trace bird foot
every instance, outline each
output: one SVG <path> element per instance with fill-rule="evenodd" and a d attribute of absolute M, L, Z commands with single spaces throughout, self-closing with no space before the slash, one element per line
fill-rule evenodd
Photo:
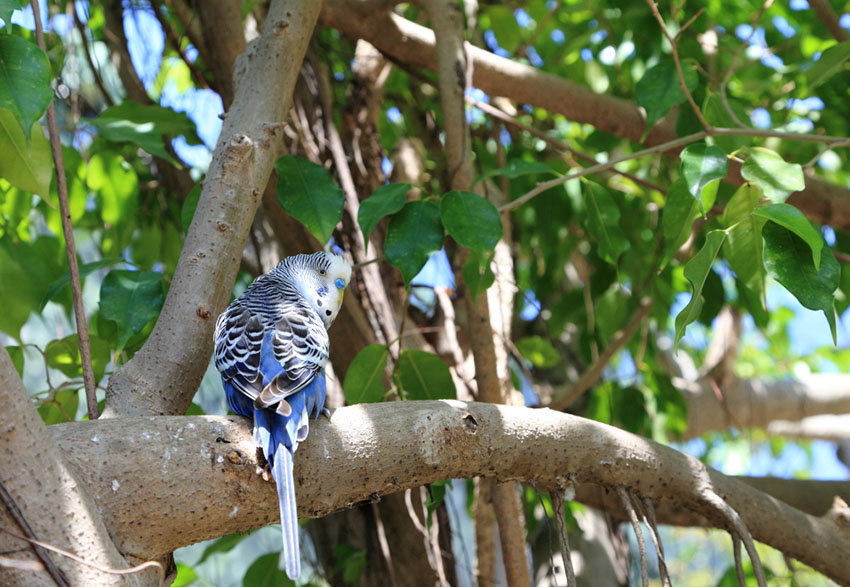
<path fill-rule="evenodd" d="M 331 413 L 329 409 L 327 408 L 323 408 L 320 413 L 321 416 L 324 416 L 329 422 L 331 419 Z"/>

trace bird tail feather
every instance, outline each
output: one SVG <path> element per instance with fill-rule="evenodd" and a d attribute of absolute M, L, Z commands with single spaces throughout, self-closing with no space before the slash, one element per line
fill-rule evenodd
<path fill-rule="evenodd" d="M 284 447 L 280 445 L 274 455 L 273 476 L 276 482 L 280 511 L 285 569 L 289 578 L 295 580 L 300 576 L 301 569 L 298 520 L 293 477 L 293 455 Z"/>

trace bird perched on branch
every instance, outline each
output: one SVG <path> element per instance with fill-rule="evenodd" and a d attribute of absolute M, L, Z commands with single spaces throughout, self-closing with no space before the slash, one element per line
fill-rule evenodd
<path fill-rule="evenodd" d="M 317 418 L 323 412 L 326 390 L 324 370 L 329 354 L 328 329 L 341 309 L 345 286 L 350 282 L 352 269 L 345 259 L 332 253 L 321 252 L 287 257 L 269 272 L 255 280 L 218 318 L 215 331 L 215 364 L 221 375 L 229 406 L 237 414 L 254 420 L 254 441 L 262 449 L 276 483 L 280 509 L 285 567 L 288 576 L 295 580 L 300 574 L 300 557 L 298 524 L 293 476 L 293 453 L 308 434 L 310 414 Z"/>

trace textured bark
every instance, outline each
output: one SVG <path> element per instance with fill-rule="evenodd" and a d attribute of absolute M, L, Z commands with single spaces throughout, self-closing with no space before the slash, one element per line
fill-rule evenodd
<path fill-rule="evenodd" d="M 532 481 L 540 491 L 572 482 L 579 488 L 588 483 L 610 490 L 622 485 L 673 510 L 688 510 L 712 524 L 725 527 L 704 495 L 719 494 L 738 512 L 756 538 L 813 567 L 842 584 L 850 581 L 845 552 L 850 551 L 849 509 L 833 509 L 821 517 L 810 516 L 670 448 L 603 424 L 552 411 L 453 401 L 399 402 L 352 406 L 336 410 L 329 421 L 318 420 L 296 455 L 296 488 L 300 515 L 323 515 L 359 501 L 444 479 L 485 476 L 502 481 Z M 202 416 L 112 419 L 51 426 L 50 432 L 99 506 L 120 550 L 151 559 L 193 542 L 278 521 L 274 486 L 256 475 L 257 459 L 248 421 L 237 417 Z M 142 503 L 147 516 L 138 516 Z"/>
<path fill-rule="evenodd" d="M 217 0 L 213 2 L 197 2 L 197 17 L 200 22 L 205 48 L 206 64 L 212 73 L 215 81 L 215 89 L 222 99 L 226 111 L 233 101 L 234 93 L 233 69 L 237 58 L 244 50 L 246 44 L 243 29 L 242 2 L 235 0 Z"/>
<path fill-rule="evenodd" d="M 272 3 L 261 37 L 250 44 L 237 67 L 236 96 L 224 124 L 164 307 L 153 331 L 142 349 L 110 378 L 104 417 L 150 414 L 183 413 L 188 407 L 206 368 L 212 349 L 212 335 L 216 317 L 224 309 L 230 296 L 249 230 L 275 162 L 282 152 L 280 129 L 291 104 L 292 89 L 317 18 L 319 5 L 309 1 L 287 3 L 277 1 Z"/>
<path fill-rule="evenodd" d="M 0 401 L 4 407 L 0 426 L 0 482 L 32 530 L 36 539 L 68 551 L 106 568 L 125 569 L 130 566 L 115 546 L 101 517 L 97 502 L 87 490 L 87 484 L 70 468 L 31 402 L 5 348 L 0 348 Z M 71 585 L 135 585 L 154 578 L 157 574 L 151 570 L 142 574 L 123 577 L 103 573 L 52 553 L 46 553 Z M 0 585 L 50 585 L 52 581 L 45 571 L 19 571 L 0 565 Z M 5 557 L 25 561 L 37 560 L 30 545 L 0 532 L 0 552 Z M 27 535 L 11 517 L 7 505 L 0 502 L 0 526 L 18 534 Z"/>
<path fill-rule="evenodd" d="M 468 51 L 473 71 L 473 85 L 491 96 L 501 96 L 543 108 L 552 113 L 559 113 L 571 120 L 592 125 L 598 129 L 639 143 L 646 126 L 645 116 L 634 102 L 606 94 L 598 94 L 586 87 L 534 68 L 493 54 L 477 47 L 470 47 Z M 382 3 L 364 2 L 357 0 L 324 0 L 322 8 L 321 21 L 325 25 L 339 30 L 351 38 L 367 40 L 382 52 L 411 66 L 438 71 L 434 31 L 382 10 Z M 810 176 L 806 178 L 806 189 L 791 195 L 788 201 L 815 221 L 846 230 L 850 229 L 850 208 L 845 204 L 850 198 L 850 190 Z M 675 121 L 669 117 L 655 124 L 644 143 L 648 146 L 658 145 L 676 138 Z M 731 161 L 727 180 L 736 184 L 743 183 L 738 166 Z M 667 154 L 677 155 L 677 150 Z"/>

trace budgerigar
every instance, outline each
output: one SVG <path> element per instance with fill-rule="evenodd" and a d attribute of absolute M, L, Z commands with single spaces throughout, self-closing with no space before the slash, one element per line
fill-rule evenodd
<path fill-rule="evenodd" d="M 323 412 L 326 390 L 324 370 L 329 354 L 328 329 L 340 311 L 345 287 L 350 283 L 352 268 L 345 259 L 332 253 L 320 252 L 287 257 L 269 272 L 255 280 L 218 318 L 215 331 L 215 364 L 221 375 L 229 406 L 236 413 L 254 420 L 254 439 L 265 455 L 277 486 L 281 520 L 285 569 L 289 578 L 296 579 L 300 574 L 300 554 L 298 525 L 293 476 L 293 455 L 298 446 L 307 436 L 309 415 L 317 417 Z"/>

